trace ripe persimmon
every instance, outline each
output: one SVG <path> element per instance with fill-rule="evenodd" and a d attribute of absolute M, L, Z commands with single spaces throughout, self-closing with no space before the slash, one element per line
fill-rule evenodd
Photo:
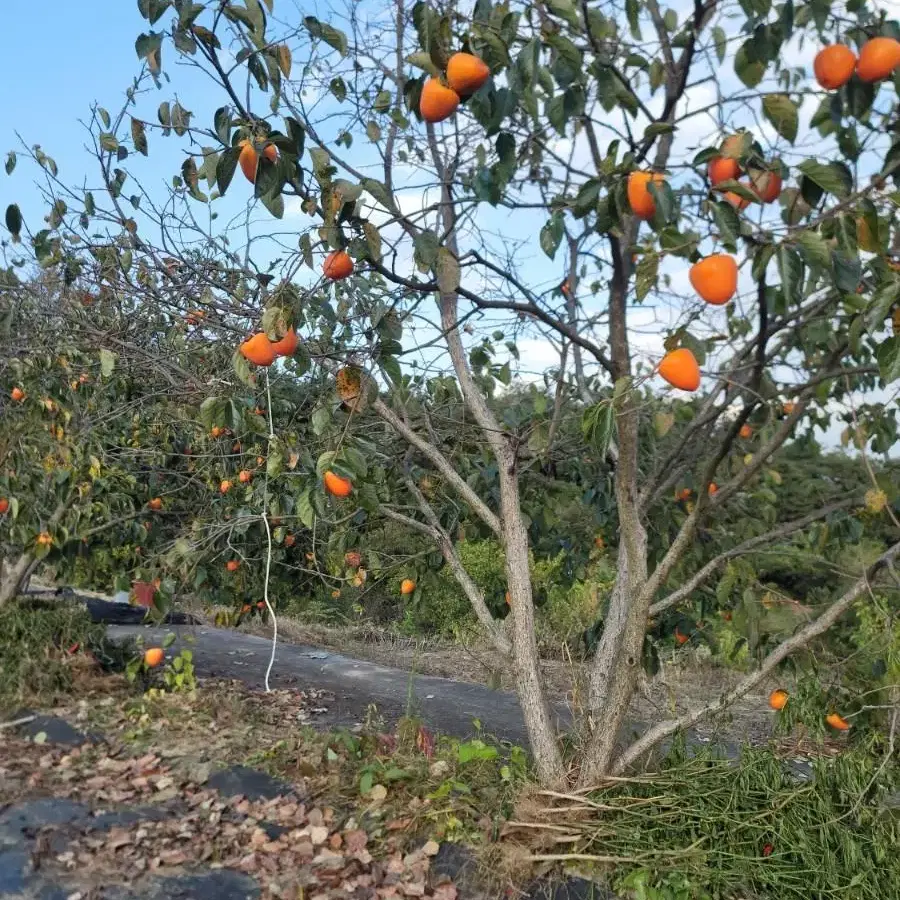
<path fill-rule="evenodd" d="M 676 494 L 676 500 L 682 502 L 689 500 L 692 494 L 691 488 L 684 488 Z"/>
<path fill-rule="evenodd" d="M 162 648 L 158 647 L 147 648 L 144 654 L 144 663 L 149 668 L 154 668 L 162 662 L 164 658 L 164 652 Z"/>
<path fill-rule="evenodd" d="M 253 143 L 247 139 L 240 142 L 241 149 L 238 160 L 241 169 L 244 175 L 250 183 L 255 183 L 258 165 L 259 155 Z M 277 148 L 272 144 L 267 144 L 261 153 L 270 161 L 274 163 L 277 158 Z"/>
<path fill-rule="evenodd" d="M 229 480 L 222 480 L 219 489 L 222 494 L 226 494 L 232 489 L 233 483 Z"/>
<path fill-rule="evenodd" d="M 715 482 L 711 482 L 708 486 L 708 496 L 712 497 L 716 495 L 719 489 Z"/>
<path fill-rule="evenodd" d="M 341 476 L 330 470 L 324 473 L 323 480 L 324 485 L 327 491 L 334 496 L 342 498 L 347 497 L 352 491 L 352 482 L 348 479 Z"/>
<path fill-rule="evenodd" d="M 13 388 L 10 395 L 12 400 L 15 402 L 22 402 L 25 398 L 25 394 L 23 390 L 17 386 Z"/>
<path fill-rule="evenodd" d="M 239 482 L 243 483 L 247 483 L 251 481 L 252 477 L 252 473 L 248 470 L 241 470 L 238 475 Z"/>
<path fill-rule="evenodd" d="M 748 424 L 744 423 L 741 427 L 739 432 L 739 436 L 743 439 L 749 439 L 752 435 L 752 427 Z"/>
<path fill-rule="evenodd" d="M 679 629 L 677 625 L 674 631 L 674 637 L 676 642 L 680 647 L 686 643 L 690 640 L 690 636 L 683 634 Z"/>
<path fill-rule="evenodd" d="M 6 514 L 10 506 L 9 502 L 7 498 L 0 498 L 0 515 Z"/>
<path fill-rule="evenodd" d="M 890 37 L 875 37 L 865 43 L 861 49 L 856 68 L 856 73 L 862 81 L 869 83 L 881 80 L 890 76 L 900 64 L 900 42 Z"/>
<path fill-rule="evenodd" d="M 287 535 L 284 539 L 284 546 L 289 548 L 295 545 L 296 539 L 295 535 Z"/>
<path fill-rule="evenodd" d="M 323 275 L 330 280 L 335 281 L 343 280 L 351 275 L 354 269 L 353 260 L 346 251 L 338 250 L 330 253 L 326 258 L 323 265 Z"/>
<path fill-rule="evenodd" d="M 703 300 L 712 305 L 721 305 L 729 301 L 734 295 L 737 289 L 738 267 L 734 258 L 726 254 L 713 254 L 694 264 L 689 271 L 689 280 L 694 288 Z"/>
<path fill-rule="evenodd" d="M 857 62 L 856 54 L 847 46 L 839 43 L 825 47 L 819 51 L 814 60 L 813 69 L 816 80 L 820 86 L 826 90 L 835 90 L 847 83 L 853 75 Z"/>
<path fill-rule="evenodd" d="M 298 339 L 294 329 L 290 328 L 280 340 L 272 343 L 272 347 L 277 356 L 293 356 L 298 346 Z"/>
<path fill-rule="evenodd" d="M 478 57 L 468 53 L 459 52 L 452 55 L 447 63 L 446 77 L 449 87 L 460 97 L 466 97 L 476 92 L 487 80 L 490 76 L 490 68 Z"/>
<path fill-rule="evenodd" d="M 344 557 L 345 564 L 351 568 L 359 568 L 362 562 L 361 555 L 358 551 L 348 551 Z"/>
<path fill-rule="evenodd" d="M 830 712 L 825 718 L 826 723 L 831 727 L 839 731 L 847 731 L 850 727 L 850 723 L 836 712 Z"/>
<path fill-rule="evenodd" d="M 49 546 L 53 544 L 53 539 L 51 535 L 47 532 L 41 532 L 36 539 L 36 543 L 40 546 Z"/>
<path fill-rule="evenodd" d="M 783 182 L 781 175 L 777 172 L 768 170 L 756 170 L 751 173 L 751 189 L 763 203 L 771 203 L 777 200 L 781 193 Z"/>
<path fill-rule="evenodd" d="M 732 205 L 736 210 L 741 211 L 745 209 L 750 203 L 748 199 L 736 193 L 736 192 L 729 191 L 724 194 L 724 199 Z"/>
<path fill-rule="evenodd" d="M 782 408 L 784 415 L 790 416 L 793 412 L 795 408 L 795 404 L 791 401 L 787 401 L 783 403 Z"/>
<path fill-rule="evenodd" d="M 724 181 L 735 179 L 740 175 L 740 166 L 737 160 L 721 156 L 717 156 L 710 160 L 708 167 L 708 174 L 711 184 L 715 186 Z"/>
<path fill-rule="evenodd" d="M 222 436 L 225 430 L 221 427 L 215 425 L 210 432 L 211 437 L 216 439 Z"/>
<path fill-rule="evenodd" d="M 456 110 L 460 101 L 460 96 L 451 88 L 445 85 L 440 79 L 432 77 L 426 80 L 421 90 L 419 109 L 420 114 L 425 121 L 431 123 L 437 123 L 450 117 Z"/>
<path fill-rule="evenodd" d="M 148 505 L 151 510 L 156 511 L 160 511 L 163 506 L 163 500 L 159 497 L 154 497 L 149 501 Z"/>
<path fill-rule="evenodd" d="M 276 358 L 276 354 L 272 343 L 264 332 L 260 332 L 240 344 L 240 353 L 249 361 L 260 366 L 268 366 L 272 364 Z"/>
<path fill-rule="evenodd" d="M 226 562 L 226 571 L 233 573 L 239 569 L 240 565 L 240 561 L 233 559 Z"/>
<path fill-rule="evenodd" d="M 696 391 L 700 384 L 700 369 L 695 357 L 688 348 L 679 348 L 667 354 L 659 364 L 658 371 L 662 378 L 675 387 L 689 391 Z"/>
<path fill-rule="evenodd" d="M 654 199 L 649 190 L 649 183 L 662 184 L 664 180 L 663 174 L 640 171 L 635 171 L 629 175 L 627 185 L 627 197 L 633 214 L 639 219 L 648 220 L 655 214 L 656 208 Z"/>
<path fill-rule="evenodd" d="M 402 581 L 400 588 L 401 595 L 410 595 L 415 591 L 416 585 L 415 581 L 411 579 L 407 578 Z"/>
<path fill-rule="evenodd" d="M 789 698 L 788 692 L 782 689 L 776 689 L 771 692 L 768 699 L 769 706 L 773 709 L 780 711 L 786 706 Z"/>

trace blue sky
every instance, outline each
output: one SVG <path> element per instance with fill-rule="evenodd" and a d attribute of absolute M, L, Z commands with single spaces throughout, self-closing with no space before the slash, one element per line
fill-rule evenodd
<path fill-rule="evenodd" d="M 124 98 L 124 91 L 140 68 L 134 49 L 134 38 L 149 26 L 138 14 L 135 0 L 51 0 L 4 0 L 4 54 L 0 55 L 0 77 L 7 91 L 0 153 L 17 148 L 16 130 L 28 144 L 38 143 L 58 164 L 61 177 L 67 184 L 96 183 L 91 160 L 85 149 L 87 134 L 79 119 L 86 119 L 92 102 L 98 101 L 114 114 Z M 524 254 L 519 276 L 538 291 L 559 283 L 563 273 L 562 252 L 551 262 L 533 244 L 543 219 L 528 213 L 511 213 L 480 206 L 477 223 L 496 247 L 514 237 L 530 241 L 533 252 Z M 687 261 L 668 259 L 662 269 L 673 279 L 669 293 L 648 299 L 642 309 L 635 310 L 636 348 L 647 363 L 658 357 L 664 330 L 677 322 L 683 311 L 679 295 L 694 303 L 687 281 Z M 210 121 L 212 110 L 224 101 L 207 81 L 183 68 L 175 69 L 173 49 L 165 47 L 164 68 L 172 72 L 173 83 L 143 97 L 139 107 L 146 119 L 155 119 L 156 104 L 177 95 L 203 126 Z M 183 158 L 185 142 L 150 134 L 151 158 L 129 157 L 127 164 L 147 187 L 168 182 Z M 0 206 L 18 202 L 28 225 L 37 231 L 45 206 L 31 185 L 36 171 L 22 161 L 11 179 L 0 173 Z M 677 143 L 684 147 L 684 158 L 717 138 L 716 122 L 709 116 L 699 116 L 681 129 Z M 555 363 L 553 349 L 539 334 L 522 340 L 523 370 L 538 372 Z M 294 208 L 279 226 L 261 209 L 261 226 L 283 230 L 286 241 L 296 241 L 296 234 L 315 223 Z M 791 152 L 754 110 L 748 110 L 746 120 L 769 147 L 791 161 Z M 799 154 L 828 158 L 829 144 L 802 127 L 796 148 Z M 715 84 L 701 82 L 689 90 L 684 102 L 685 109 L 699 109 L 716 99 Z M 742 90 L 729 59 L 717 69 L 719 91 L 726 97 Z M 239 176 L 221 206 L 227 215 L 243 209 L 249 195 Z M 415 208 L 434 196 L 424 192 L 410 173 L 400 200 Z M 790 49 L 792 63 L 809 71 L 815 47 L 807 42 Z M 587 153 L 582 140 L 565 138 L 556 142 L 558 151 L 581 161 Z M 358 138 L 353 151 L 362 168 L 375 155 L 363 149 L 365 138 Z M 722 311 L 703 310 L 714 329 Z M 814 109 L 819 99 L 809 96 L 801 119 Z M 752 286 L 742 278 L 742 290 L 752 297 Z M 594 300 L 583 298 L 588 308 Z M 679 1 L 676 10 L 688 7 Z"/>

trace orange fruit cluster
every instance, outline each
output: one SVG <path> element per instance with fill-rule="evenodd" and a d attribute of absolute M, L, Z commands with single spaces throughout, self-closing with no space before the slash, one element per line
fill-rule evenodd
<path fill-rule="evenodd" d="M 469 53 L 460 52 L 452 55 L 448 62 L 444 78 L 432 77 L 426 80 L 422 88 L 419 105 L 419 113 L 426 122 L 437 123 L 450 117 L 456 110 L 461 100 L 474 94 L 490 77 L 490 69 L 484 61 Z"/>
<path fill-rule="evenodd" d="M 260 154 L 251 140 L 244 140 L 240 142 L 241 150 L 238 159 L 239 166 L 248 181 L 255 184 Z M 262 150 L 262 155 L 272 163 L 276 162 L 278 155 L 277 148 L 272 144 L 267 144 Z"/>
<path fill-rule="evenodd" d="M 860 50 L 859 57 L 846 45 L 838 43 L 825 47 L 816 54 L 813 66 L 814 75 L 820 86 L 826 90 L 838 89 L 847 83 L 855 72 L 861 81 L 871 84 L 889 77 L 900 65 L 900 42 L 890 37 L 878 36 L 867 41 Z"/>

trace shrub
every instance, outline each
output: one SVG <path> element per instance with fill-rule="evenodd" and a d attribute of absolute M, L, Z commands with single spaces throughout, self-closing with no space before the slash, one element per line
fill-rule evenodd
<path fill-rule="evenodd" d="M 73 603 L 29 600 L 19 598 L 0 608 L 0 709 L 7 711 L 30 701 L 50 702 L 72 690 L 73 672 L 69 651 L 75 648 L 96 652 L 104 650 L 104 627 L 93 623 L 84 607 Z"/>

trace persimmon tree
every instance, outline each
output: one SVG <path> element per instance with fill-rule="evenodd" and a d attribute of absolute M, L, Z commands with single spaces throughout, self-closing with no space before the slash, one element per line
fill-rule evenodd
<path fill-rule="evenodd" d="M 895 259 L 898 168 L 896 47 L 890 41 L 860 75 L 829 71 L 827 91 L 809 76 L 816 51 L 839 40 L 857 54 L 871 39 L 899 37 L 898 25 L 865 4 L 696 1 L 690 9 L 666 9 L 655 0 L 627 0 L 602 7 L 582 2 L 439 4 L 333 7 L 327 23 L 276 0 L 204 3 L 138 0 L 144 27 L 134 46 L 145 68 L 116 120 L 99 108 L 92 123 L 108 203 L 62 191 L 54 172 L 49 189 L 58 216 L 47 234 L 66 243 L 56 265 L 83 251 L 66 238 L 102 224 L 115 246 L 141 259 L 125 290 L 174 311 L 195 301 L 157 289 L 167 265 L 194 273 L 217 315 L 216 346 L 260 332 L 277 341 L 293 329 L 301 341 L 286 363 L 255 369 L 237 352 L 234 371 L 243 387 L 221 385 L 206 410 L 244 387 L 263 392 L 284 379 L 320 390 L 309 419 L 325 453 L 295 457 L 270 418 L 266 431 L 269 482 L 258 515 L 266 533 L 282 496 L 311 533 L 383 515 L 432 538 L 468 597 L 485 632 L 512 667 L 539 778 L 548 785 L 621 771 L 659 741 L 738 700 L 875 590 L 900 551 L 899 534 L 842 580 L 828 601 L 724 695 L 660 722 L 623 750 L 618 738 L 641 668 L 649 620 L 688 601 L 733 559 L 825 526 L 840 528 L 865 508 L 896 523 L 896 485 L 873 482 L 867 499 L 823 487 L 820 503 L 797 519 L 777 517 L 778 455 L 794 438 L 843 420 L 861 464 L 895 445 L 900 338 L 890 326 L 900 295 Z M 562 409 L 582 413 L 582 436 L 567 452 L 602 458 L 615 495 L 617 574 L 591 659 L 586 713 L 577 726 L 582 751 L 573 775 L 562 752 L 539 666 L 523 481 L 558 438 Z M 452 527 L 461 514 L 478 521 L 503 546 L 510 613 L 501 623 L 460 560 Z M 503 395 L 517 369 L 543 377 L 537 434 L 524 434 L 504 412 Z M 170 153 L 176 143 L 171 191 L 136 190 L 143 156 Z M 457 454 L 474 436 L 497 491 L 484 491 Z M 716 526 L 731 545 L 708 560 L 695 552 L 700 535 Z M 182 81 L 215 93 L 210 108 L 187 110 L 178 89 Z M 329 500 L 320 481 L 326 469 L 353 481 L 349 498 Z M 450 427 L 440 420 L 442 395 L 460 400 L 465 413 Z M 437 480 L 454 505 L 434 503 L 422 479 Z M 341 389 L 350 370 L 364 388 L 351 396 Z M 14 236 L 23 231 L 18 207 L 6 220 Z M 659 403 L 667 381 L 687 390 Z M 662 515 L 675 523 L 659 536 L 653 527 Z M 161 103 L 145 93 L 152 78 Z"/>

